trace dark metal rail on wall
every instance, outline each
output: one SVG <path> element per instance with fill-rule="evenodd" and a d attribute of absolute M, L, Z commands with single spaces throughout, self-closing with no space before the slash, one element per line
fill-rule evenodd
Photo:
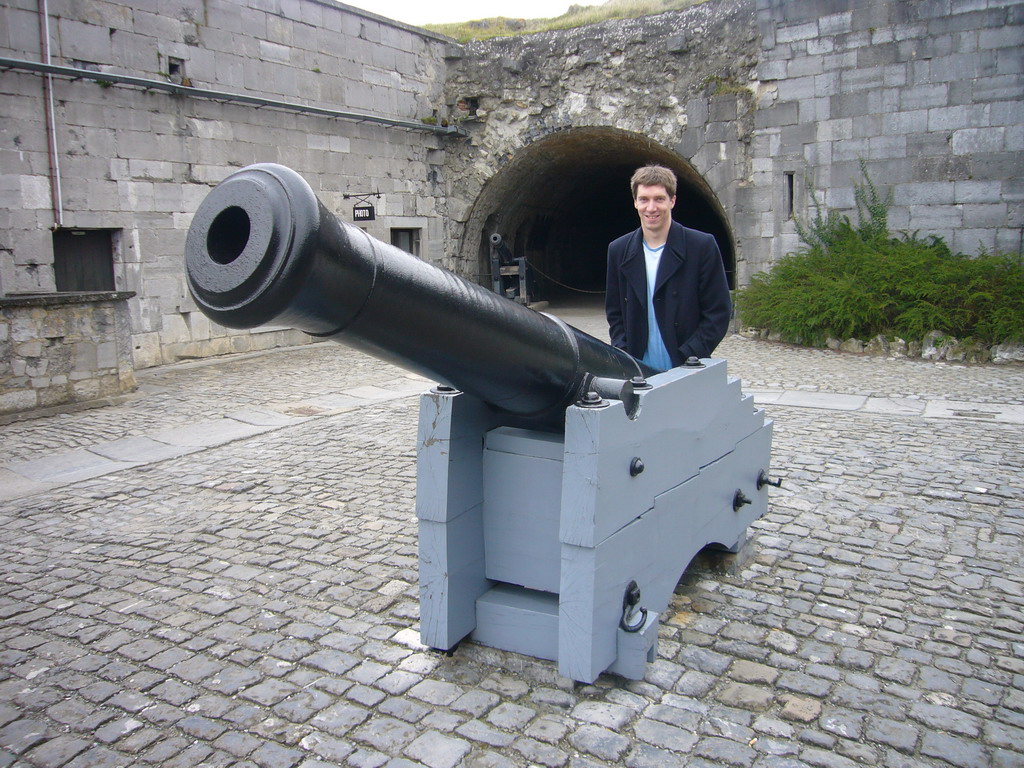
<path fill-rule="evenodd" d="M 152 79 L 25 60 L 0 57 L 0 69 L 17 70 L 64 77 L 74 80 L 87 79 L 103 84 L 139 88 L 212 101 L 247 104 L 260 108 L 268 108 L 350 121 L 371 123 L 417 131 L 446 135 L 465 136 L 465 131 L 456 125 L 433 125 L 412 120 L 406 120 L 358 112 L 325 108 L 276 100 L 252 95 L 218 91 Z"/>

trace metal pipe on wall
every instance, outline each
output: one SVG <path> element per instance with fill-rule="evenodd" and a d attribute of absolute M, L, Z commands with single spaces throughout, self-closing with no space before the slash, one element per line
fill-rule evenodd
<path fill-rule="evenodd" d="M 59 157 L 57 144 L 52 75 L 47 73 L 43 79 L 45 117 L 46 121 L 48 153 L 49 158 L 51 195 L 54 217 L 53 230 L 63 226 L 63 212 Z M 47 0 L 39 0 L 38 6 L 40 19 L 41 56 L 44 65 L 51 66 L 49 22 L 48 4 Z"/>
<path fill-rule="evenodd" d="M 66 77 L 73 80 L 85 79 L 108 85 L 142 88 L 192 98 L 252 105 L 258 108 L 269 108 L 336 119 L 377 124 L 448 136 L 464 137 L 468 135 L 465 129 L 455 124 L 445 125 L 434 125 L 417 121 L 351 111 L 331 109 L 239 93 L 217 91 L 171 82 L 114 73 L 94 71 L 0 56 L 0 68 L 43 73 L 49 76 Z"/>

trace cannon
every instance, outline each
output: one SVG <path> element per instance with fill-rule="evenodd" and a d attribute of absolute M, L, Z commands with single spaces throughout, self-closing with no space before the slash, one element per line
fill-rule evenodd
<path fill-rule="evenodd" d="M 509 249 L 503 238 L 499 233 L 495 232 L 489 236 L 492 290 L 496 293 L 515 300 L 519 303 L 530 304 L 530 296 L 528 270 L 528 263 L 525 257 L 515 257 Z"/>
<path fill-rule="evenodd" d="M 353 346 L 439 382 L 420 399 L 416 505 L 419 538 L 420 634 L 424 645 L 449 652 L 467 637 L 484 645 L 556 661 L 561 675 L 589 683 L 606 671 L 639 680 L 655 655 L 659 623 L 680 577 L 696 553 L 710 544 L 735 552 L 745 540 L 747 527 L 766 511 L 772 425 L 719 359 L 689 360 L 685 366 L 657 374 L 628 355 L 551 316 L 539 313 L 377 240 L 330 214 L 299 174 L 280 165 L 260 164 L 241 169 L 218 184 L 198 207 L 185 241 L 187 282 L 198 307 L 213 320 L 228 327 L 248 328 L 270 323 L 297 328 L 313 336 Z"/>

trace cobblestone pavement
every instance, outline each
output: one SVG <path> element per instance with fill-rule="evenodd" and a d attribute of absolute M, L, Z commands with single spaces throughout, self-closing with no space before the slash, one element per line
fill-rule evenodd
<path fill-rule="evenodd" d="M 720 766 L 761 768 L 941 766 L 1019 768 L 1024 762 L 1024 429 L 1013 419 L 1024 394 L 1024 367 L 944 365 L 803 350 L 733 336 L 719 350 L 776 421 L 772 472 L 786 478 L 754 532 L 748 557 L 729 570 L 689 568 L 662 623 L 658 654 L 643 682 L 603 676 L 590 686 L 559 678 L 554 664 L 466 643 L 448 657 L 419 645 L 415 497 L 416 392 L 427 383 L 346 349 L 324 345 L 144 371 L 142 396 L 120 405 L 0 426 L 5 451 L 0 508 L 0 766 L 426 766 L 430 768 Z M 571 308 L 563 316 L 598 335 L 599 318 Z M 869 409 L 873 397 L 897 404 L 890 410 Z"/>

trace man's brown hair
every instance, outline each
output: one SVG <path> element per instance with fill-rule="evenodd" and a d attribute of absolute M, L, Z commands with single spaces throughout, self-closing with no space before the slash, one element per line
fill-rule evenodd
<path fill-rule="evenodd" d="M 677 181 L 675 174 L 671 169 L 660 165 L 650 164 L 637 169 L 630 180 L 632 195 L 635 201 L 638 185 L 653 186 L 662 185 L 670 198 L 675 197 Z"/>

